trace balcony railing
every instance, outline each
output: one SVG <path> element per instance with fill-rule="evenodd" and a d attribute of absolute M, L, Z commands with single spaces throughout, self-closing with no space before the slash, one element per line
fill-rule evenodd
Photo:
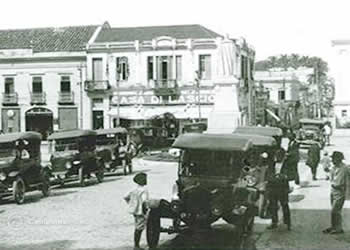
<path fill-rule="evenodd" d="M 165 79 L 167 80 L 155 80 L 154 83 L 154 94 L 158 96 L 171 96 L 175 97 L 180 95 L 180 91 L 176 80 L 171 80 Z"/>
<path fill-rule="evenodd" d="M 46 93 L 44 92 L 31 92 L 31 104 L 45 104 L 46 102 Z"/>
<path fill-rule="evenodd" d="M 61 104 L 73 104 L 74 102 L 74 92 L 61 92 L 57 93 L 59 94 L 59 101 L 57 101 Z"/>
<path fill-rule="evenodd" d="M 16 93 L 3 93 L 3 98 L 2 103 L 5 105 L 14 105 L 18 104 L 18 94 Z"/>
<path fill-rule="evenodd" d="M 107 80 L 88 80 L 86 81 L 85 82 L 85 90 L 90 92 L 93 91 L 105 91 L 110 89 L 109 81 Z"/>

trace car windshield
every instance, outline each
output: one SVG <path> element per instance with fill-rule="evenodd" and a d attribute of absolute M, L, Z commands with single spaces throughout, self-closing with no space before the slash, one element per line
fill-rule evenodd
<path fill-rule="evenodd" d="M 319 125 L 309 124 L 303 124 L 302 127 L 302 129 L 307 130 L 319 130 L 320 128 L 320 126 Z"/>
<path fill-rule="evenodd" d="M 115 134 L 108 134 L 106 135 L 102 135 L 97 137 L 96 144 L 100 146 L 103 145 L 112 145 L 116 144 L 116 138 Z"/>
<path fill-rule="evenodd" d="M 185 150 L 182 152 L 179 173 L 179 174 L 183 176 L 195 176 L 232 177 L 239 177 L 240 171 L 242 167 L 242 153 L 238 152 L 213 151 L 203 150 Z"/>
<path fill-rule="evenodd" d="M 1 143 L 0 146 L 0 157 L 1 159 L 8 158 L 13 158 L 13 160 L 16 156 L 16 151 L 13 144 L 11 143 Z"/>
<path fill-rule="evenodd" d="M 75 138 L 70 138 L 66 139 L 56 140 L 54 142 L 54 151 L 59 152 L 66 151 L 77 150 L 78 148 L 78 146 Z"/>

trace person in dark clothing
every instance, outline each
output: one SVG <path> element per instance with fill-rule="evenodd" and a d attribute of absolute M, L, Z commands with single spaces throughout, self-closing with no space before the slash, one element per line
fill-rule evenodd
<path fill-rule="evenodd" d="M 269 229 L 273 229 L 277 228 L 278 222 L 278 202 L 281 205 L 283 213 L 283 218 L 284 222 L 287 226 L 288 230 L 291 230 L 291 224 L 290 211 L 288 203 L 289 201 L 288 197 L 289 191 L 289 186 L 288 179 L 286 175 L 282 173 L 280 173 L 283 163 L 285 159 L 285 150 L 281 149 L 276 152 L 276 158 L 275 173 L 268 181 L 266 188 L 268 195 L 269 202 L 270 206 L 270 210 L 272 221 L 271 225 L 266 228 Z"/>
<path fill-rule="evenodd" d="M 285 163 L 288 167 L 288 171 L 287 175 L 289 180 L 293 180 L 293 178 L 296 185 L 300 185 L 300 179 L 298 169 L 298 164 L 300 159 L 299 152 L 299 143 L 296 139 L 295 133 L 291 132 L 288 136 L 289 140 L 287 152 L 287 157 L 285 161 Z"/>
<path fill-rule="evenodd" d="M 319 164 L 320 160 L 320 151 L 321 151 L 319 143 L 315 142 L 317 143 L 312 144 L 309 149 L 308 152 L 308 157 L 306 163 L 310 168 L 312 173 L 312 176 L 313 180 L 317 180 L 317 168 Z"/>

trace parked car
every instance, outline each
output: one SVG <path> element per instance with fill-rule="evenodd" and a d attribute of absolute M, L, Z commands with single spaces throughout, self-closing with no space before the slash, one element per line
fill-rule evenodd
<path fill-rule="evenodd" d="M 324 148 L 325 144 L 325 137 L 323 129 L 327 121 L 312 119 L 302 118 L 304 119 L 300 119 L 299 124 L 300 122 L 300 128 L 297 132 L 296 137 L 301 146 L 309 146 L 315 143 L 315 142 L 319 143 L 321 148 Z"/>
<path fill-rule="evenodd" d="M 267 200 L 265 196 L 266 186 L 267 182 L 268 178 L 275 173 L 274 165 L 275 167 L 275 154 L 280 147 L 278 145 L 276 141 L 273 137 L 269 136 L 256 135 L 250 134 L 245 134 L 235 133 L 235 135 L 251 140 L 253 144 L 253 149 L 254 153 L 251 159 L 249 159 L 250 165 L 254 165 L 255 167 L 254 169 L 258 171 L 260 176 L 261 180 L 257 186 L 259 193 L 258 207 L 259 209 L 259 216 L 262 218 L 266 218 L 267 212 Z"/>
<path fill-rule="evenodd" d="M 81 186 L 85 186 L 85 180 L 90 178 L 92 173 L 96 176 L 98 183 L 102 182 L 104 177 L 104 167 L 103 160 L 97 156 L 95 149 L 96 149 L 96 145 L 97 133 L 92 130 L 86 130 L 79 129 L 75 130 L 63 131 L 53 133 L 48 137 L 51 156 L 50 158 L 51 170 L 51 175 L 54 179 L 54 183 L 58 183 L 63 185 L 67 182 L 78 180 Z"/>
<path fill-rule="evenodd" d="M 207 130 L 207 125 L 208 124 L 199 122 L 197 123 L 193 123 L 185 124 L 183 128 L 183 133 L 193 133 L 197 132 L 198 133 L 202 133 Z"/>
<path fill-rule="evenodd" d="M 0 135 L 0 199 L 11 197 L 14 199 L 17 204 L 22 204 L 25 200 L 25 193 L 34 190 L 40 190 L 46 198 L 50 193 L 50 182 L 48 169 L 41 166 L 41 134 L 36 132 L 23 132 L 21 133 L 12 133 Z"/>
<path fill-rule="evenodd" d="M 132 174 L 132 163 L 131 159 L 134 155 L 136 153 L 135 150 L 130 149 L 131 144 L 129 144 L 128 139 L 128 133 L 127 129 L 120 127 L 116 127 L 118 128 L 102 129 L 96 130 L 97 134 L 97 143 L 96 147 L 97 155 L 103 160 L 106 172 L 114 172 L 118 169 L 122 169 L 125 176 L 128 172 Z M 121 149 L 125 151 L 121 157 L 120 153 Z M 122 147 L 120 143 L 122 143 Z"/>
<path fill-rule="evenodd" d="M 181 135 L 175 140 L 173 147 L 181 149 L 181 154 L 178 165 L 178 177 L 173 188 L 173 196 L 170 202 L 164 199 L 149 201 L 150 210 L 146 229 L 147 241 L 150 248 L 157 246 L 161 232 L 174 233 L 182 233 L 208 227 L 218 219 L 222 218 L 229 223 L 235 225 L 239 240 L 238 244 L 241 245 L 253 228 L 255 216 L 258 212 L 257 202 L 259 197 L 259 186 L 261 182 L 261 173 L 255 165 L 247 166 L 245 160 L 252 158 L 254 154 L 252 140 L 231 134 L 220 135 L 210 134 L 189 133 Z M 161 222 L 164 218 L 172 220 L 172 227 L 161 227 Z"/>
<path fill-rule="evenodd" d="M 142 144 L 142 146 L 141 150 L 145 152 L 150 151 L 156 149 L 160 149 L 169 146 L 173 143 L 174 139 L 175 138 L 169 138 L 168 135 L 167 131 L 165 128 L 150 126 L 144 126 L 140 127 L 134 127 L 130 128 L 130 132 L 131 134 L 132 140 L 136 142 L 140 145 Z M 134 138 L 137 137 L 139 138 Z"/>
<path fill-rule="evenodd" d="M 270 136 L 274 138 L 279 146 L 281 146 L 282 139 L 283 135 L 283 132 L 281 128 L 273 127 L 268 127 L 250 126 L 240 126 L 235 129 L 234 133 L 247 134 L 252 134 L 266 136 Z"/>

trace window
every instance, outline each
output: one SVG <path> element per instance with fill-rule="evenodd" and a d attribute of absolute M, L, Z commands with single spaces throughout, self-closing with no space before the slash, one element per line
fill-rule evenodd
<path fill-rule="evenodd" d="M 172 65 L 173 61 L 171 56 L 158 56 L 157 58 L 156 56 L 157 66 L 157 79 L 160 80 L 168 80 L 172 79 Z"/>
<path fill-rule="evenodd" d="M 92 62 L 93 64 L 93 75 L 92 77 L 94 81 L 102 81 L 103 77 L 102 76 L 103 69 L 102 71 L 102 58 L 93 58 Z"/>
<path fill-rule="evenodd" d="M 14 78 L 12 77 L 6 77 L 5 80 L 5 84 L 4 88 L 5 86 L 4 92 L 5 90 L 5 94 L 9 94 L 14 93 Z"/>
<path fill-rule="evenodd" d="M 118 57 L 116 58 L 117 62 L 117 79 L 120 80 L 124 81 L 128 79 L 129 73 L 128 58 L 126 57 Z"/>
<path fill-rule="evenodd" d="M 70 78 L 69 76 L 61 76 L 61 86 L 60 91 L 63 92 L 69 92 L 71 91 L 71 87 Z"/>
<path fill-rule="evenodd" d="M 209 55 L 200 55 L 199 58 L 199 69 L 200 79 L 202 79 L 206 80 L 211 79 L 211 56 Z"/>
<path fill-rule="evenodd" d="M 347 110 L 342 110 L 341 113 L 342 118 L 343 117 L 347 117 Z"/>
<path fill-rule="evenodd" d="M 93 108 L 103 108 L 103 98 L 93 98 L 92 103 L 93 101 Z"/>
<path fill-rule="evenodd" d="M 177 80 L 181 80 L 182 78 L 182 57 L 180 56 L 176 56 L 176 78 Z"/>
<path fill-rule="evenodd" d="M 148 57 L 147 60 L 148 77 L 148 80 L 152 80 L 154 79 L 153 72 L 153 57 Z"/>
<path fill-rule="evenodd" d="M 42 93 L 42 77 L 33 77 L 32 85 L 32 89 L 33 93 Z"/>
<path fill-rule="evenodd" d="M 278 93 L 278 99 L 281 100 L 285 100 L 285 91 L 283 90 L 279 90 Z"/>

